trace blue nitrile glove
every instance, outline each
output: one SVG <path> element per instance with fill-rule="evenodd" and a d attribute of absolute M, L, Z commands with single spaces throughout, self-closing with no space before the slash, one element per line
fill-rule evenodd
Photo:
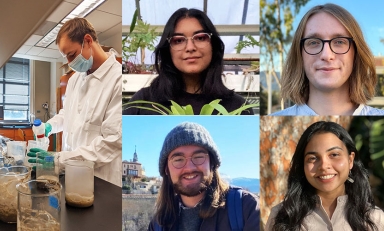
<path fill-rule="evenodd" d="M 52 128 L 51 124 L 47 123 L 45 123 L 45 137 L 49 137 L 49 136 L 51 133 Z"/>
<path fill-rule="evenodd" d="M 45 162 L 44 160 L 46 156 L 50 156 L 50 154 L 46 151 L 43 150 L 39 148 L 31 148 L 27 154 L 28 157 L 31 157 L 28 160 L 29 163 L 35 163 L 44 164 Z M 32 168 L 35 172 L 36 170 L 36 166 L 33 166 Z M 37 153 L 39 153 L 38 155 L 38 159 L 36 159 Z"/>

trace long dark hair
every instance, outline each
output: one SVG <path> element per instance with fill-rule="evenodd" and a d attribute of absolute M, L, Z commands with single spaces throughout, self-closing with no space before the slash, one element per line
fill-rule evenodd
<path fill-rule="evenodd" d="M 221 180 L 217 166 L 218 165 L 214 158 L 212 158 L 210 153 L 210 165 L 212 177 L 212 182 L 207 188 L 199 214 L 200 217 L 204 219 L 213 216 L 218 208 L 225 206 L 225 196 L 229 188 L 228 184 Z M 172 181 L 168 173 L 163 179 L 163 180 L 156 203 L 155 219 L 157 223 L 161 225 L 161 226 L 170 227 L 175 223 L 178 217 L 179 206 L 178 202 L 175 198 L 176 194 L 173 187 Z M 167 173 L 168 169 L 166 166 L 165 170 Z"/>
<path fill-rule="evenodd" d="M 154 52 L 155 56 L 155 67 L 159 75 L 153 81 L 150 86 L 150 91 L 153 96 L 160 101 L 166 101 L 174 99 L 182 93 L 185 88 L 185 84 L 183 80 L 181 72 L 174 65 L 171 58 L 170 47 L 167 39 L 173 35 L 175 27 L 179 20 L 185 18 L 196 18 L 203 28 L 204 32 L 208 33 L 212 33 L 211 39 L 212 51 L 212 58 L 210 63 L 206 70 L 201 73 L 200 85 L 201 93 L 210 99 L 226 98 L 233 95 L 234 91 L 229 89 L 223 84 L 222 77 L 223 68 L 224 44 L 220 38 L 219 35 L 211 21 L 204 12 L 194 9 L 180 8 L 170 17 L 166 24 L 160 41 Z"/>
<path fill-rule="evenodd" d="M 302 135 L 299 141 L 292 159 L 288 179 L 288 191 L 282 203 L 282 207 L 278 212 L 276 216 L 274 225 L 272 230 L 277 231 L 284 231 L 288 230 L 293 231 L 300 230 L 300 226 L 306 216 L 315 209 L 317 202 L 317 197 L 316 190 L 306 179 L 304 171 L 304 155 L 305 149 L 308 143 L 315 134 L 324 133 L 331 133 L 337 136 L 345 145 L 349 154 L 354 151 L 355 155 L 353 166 L 350 176 L 354 181 L 354 184 L 346 181 L 345 185 L 345 189 L 348 199 L 345 208 L 346 219 L 353 230 L 359 231 L 364 230 L 378 230 L 370 216 L 371 212 L 375 207 L 370 185 L 368 181 L 368 173 L 359 158 L 358 152 L 352 139 L 346 130 L 337 123 L 321 121 L 315 123 L 308 127 Z"/>

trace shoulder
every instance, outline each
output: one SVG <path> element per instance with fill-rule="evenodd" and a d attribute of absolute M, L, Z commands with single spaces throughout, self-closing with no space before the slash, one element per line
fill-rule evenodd
<path fill-rule="evenodd" d="M 373 209 L 371 213 L 371 217 L 374 222 L 377 226 L 378 230 L 384 230 L 384 211 L 378 207 L 375 207 L 375 209 Z"/>
<path fill-rule="evenodd" d="M 282 203 L 277 204 L 276 206 L 272 207 L 270 214 L 269 214 L 265 229 L 267 231 L 272 230 L 272 228 L 274 224 L 276 216 L 278 212 L 282 207 Z"/>
<path fill-rule="evenodd" d="M 299 105 L 296 104 L 292 106 L 283 110 L 269 114 L 272 116 L 286 116 L 303 115 L 317 115 L 314 111 L 305 104 Z"/>
<path fill-rule="evenodd" d="M 229 112 L 233 111 L 241 107 L 246 103 L 246 99 L 240 95 L 236 93 L 233 93 L 232 95 L 228 97 L 223 99 L 221 103 L 227 110 Z M 240 114 L 245 115 L 252 115 L 254 114 L 251 108 L 246 110 L 245 110 Z"/>
<path fill-rule="evenodd" d="M 375 108 L 367 105 L 360 105 L 356 110 L 354 114 L 355 115 L 384 115 L 384 110 L 382 109 Z"/>
<path fill-rule="evenodd" d="M 150 93 L 150 89 L 149 87 L 145 87 L 141 89 L 135 93 L 132 97 L 130 101 L 131 102 L 135 100 L 146 100 L 151 101 Z"/>

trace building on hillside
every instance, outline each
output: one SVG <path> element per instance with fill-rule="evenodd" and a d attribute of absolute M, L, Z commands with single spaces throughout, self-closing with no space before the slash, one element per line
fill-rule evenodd
<path fill-rule="evenodd" d="M 141 163 L 140 163 L 138 159 L 138 155 L 136 151 L 136 147 L 135 146 L 135 151 L 133 157 L 134 158 L 129 161 L 125 160 L 122 163 L 122 169 L 123 179 L 124 177 L 137 178 L 141 178 L 145 176 L 145 172 L 143 167 Z"/>

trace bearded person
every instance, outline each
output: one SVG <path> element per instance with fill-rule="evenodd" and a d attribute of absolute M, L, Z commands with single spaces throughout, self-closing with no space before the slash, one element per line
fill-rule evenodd
<path fill-rule="evenodd" d="M 246 191 L 236 188 L 231 187 L 221 179 L 218 171 L 221 161 L 218 149 L 208 131 L 202 126 L 196 123 L 184 122 L 172 129 L 165 138 L 159 159 L 159 171 L 163 179 L 162 185 L 160 189 L 156 204 L 156 211 L 154 217 L 148 227 L 148 231 L 184 231 L 188 230 L 193 231 L 233 230 L 235 225 L 240 230 L 259 230 L 260 213 L 258 201 L 258 197 Z M 237 202 L 229 197 L 237 197 Z"/>

